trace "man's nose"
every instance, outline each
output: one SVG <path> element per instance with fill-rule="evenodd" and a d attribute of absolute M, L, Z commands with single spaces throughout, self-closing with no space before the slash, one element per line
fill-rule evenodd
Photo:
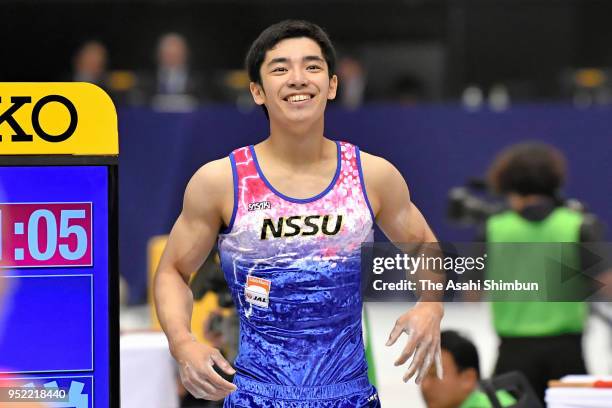
<path fill-rule="evenodd" d="M 308 85 L 308 80 L 304 72 L 300 69 L 295 69 L 291 71 L 290 76 L 288 81 L 288 85 L 291 87 L 298 88 L 304 87 Z"/>

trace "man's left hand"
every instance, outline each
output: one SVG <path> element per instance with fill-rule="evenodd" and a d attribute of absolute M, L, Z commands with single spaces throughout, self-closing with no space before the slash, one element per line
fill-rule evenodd
<path fill-rule="evenodd" d="M 408 334 L 408 341 L 400 356 L 395 362 L 396 366 L 402 365 L 412 356 L 412 361 L 407 371 L 403 377 L 403 381 L 406 382 L 417 373 L 416 383 L 419 384 L 427 372 L 433 361 L 435 361 L 437 374 L 440 379 L 442 378 L 442 371 L 440 341 L 440 323 L 444 313 L 442 302 L 423 302 L 416 305 L 409 311 L 398 318 L 385 346 L 392 346 L 403 333 Z"/>

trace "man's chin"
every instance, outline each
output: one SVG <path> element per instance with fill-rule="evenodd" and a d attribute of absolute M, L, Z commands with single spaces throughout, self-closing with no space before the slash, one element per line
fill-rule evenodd
<path fill-rule="evenodd" d="M 301 124 L 309 122 L 314 122 L 316 119 L 316 115 L 313 114 L 313 112 L 291 112 L 283 115 L 283 121 L 288 123 L 292 123 Z"/>
<path fill-rule="evenodd" d="M 285 117 L 287 121 L 294 122 L 302 122 L 315 121 L 319 119 L 323 116 L 323 110 L 318 109 L 315 107 L 306 107 L 303 109 L 291 109 L 283 112 Z"/>

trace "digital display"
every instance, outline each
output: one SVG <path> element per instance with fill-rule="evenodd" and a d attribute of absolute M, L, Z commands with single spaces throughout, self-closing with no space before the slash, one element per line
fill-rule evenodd
<path fill-rule="evenodd" d="M 40 390 L 58 388 L 57 397 L 63 389 L 67 400 L 39 406 L 87 408 L 110 406 L 110 362 L 109 259 L 109 166 L 0 166 L 0 388 L 12 383 L 32 388 L 32 395 L 45 396 Z M 26 395 L 14 392 L 10 395 Z"/>

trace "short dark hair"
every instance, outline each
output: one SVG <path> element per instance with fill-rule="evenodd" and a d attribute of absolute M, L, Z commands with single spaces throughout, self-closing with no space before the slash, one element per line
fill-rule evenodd
<path fill-rule="evenodd" d="M 476 371 L 477 377 L 480 380 L 480 369 L 478 352 L 474 344 L 468 339 L 462 336 L 458 332 L 451 330 L 446 330 L 441 332 L 441 349 L 449 352 L 452 356 L 459 372 L 472 368 Z"/>
<path fill-rule="evenodd" d="M 265 29 L 252 44 L 247 54 L 245 64 L 251 81 L 261 85 L 261 79 L 260 68 L 265 58 L 266 52 L 285 39 L 305 37 L 313 40 L 320 46 L 323 56 L 328 66 L 330 78 L 335 73 L 336 61 L 336 52 L 326 32 L 319 26 L 311 22 L 300 20 L 284 20 Z"/>
<path fill-rule="evenodd" d="M 564 156 L 559 150 L 552 146 L 541 142 L 523 142 L 504 149 L 496 158 L 490 168 L 488 178 L 491 185 L 496 192 L 504 194 L 509 193 L 516 193 L 522 195 L 541 195 L 556 197 L 559 189 L 564 184 L 566 175 L 566 161 Z"/>

